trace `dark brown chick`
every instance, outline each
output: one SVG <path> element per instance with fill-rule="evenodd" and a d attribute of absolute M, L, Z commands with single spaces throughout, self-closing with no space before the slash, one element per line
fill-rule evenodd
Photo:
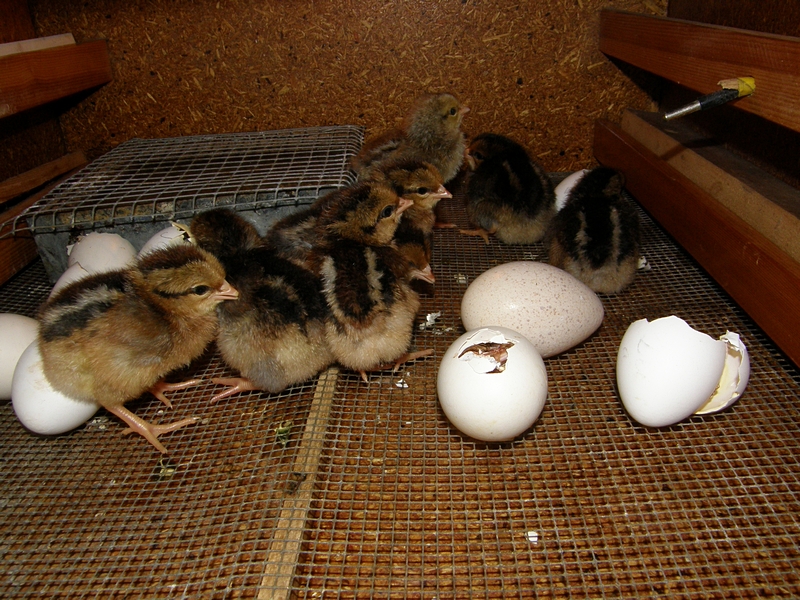
<path fill-rule="evenodd" d="M 637 211 L 623 195 L 624 181 L 622 174 L 610 168 L 599 167 L 584 175 L 570 192 L 564 207 L 555 217 L 548 233 L 549 245 L 549 262 L 573 275 L 595 291 L 601 293 L 613 294 L 621 291 L 632 282 L 638 269 L 640 226 Z"/>
<path fill-rule="evenodd" d="M 418 295 L 409 286 L 412 273 L 409 264 L 392 243 L 401 215 L 412 205 L 412 201 L 399 197 L 392 187 L 378 181 L 350 188 L 322 210 L 318 220 L 319 243 L 314 251 L 314 261 L 322 282 L 323 292 L 330 313 L 326 323 L 326 341 L 333 355 L 341 365 L 359 372 L 366 381 L 366 372 L 405 358 L 408 351 L 414 321 L 419 305 Z"/>
<path fill-rule="evenodd" d="M 218 348 L 225 363 L 238 371 L 241 377 L 213 379 L 215 383 L 228 386 L 226 390 L 214 396 L 213 401 L 244 391 L 257 389 L 275 393 L 315 376 L 334 361 L 325 342 L 325 318 L 327 314 L 319 277 L 283 256 L 267 242 L 238 244 L 237 240 L 253 240 L 248 232 L 252 225 L 231 210 L 215 209 L 196 216 L 191 223 L 191 232 L 199 245 L 218 248 L 224 257 L 228 278 L 239 291 L 239 299 L 218 307 L 219 321 Z M 233 241 L 232 245 L 220 249 L 220 239 Z"/>
<path fill-rule="evenodd" d="M 408 260 L 413 268 L 412 277 L 433 283 L 435 279 L 430 265 L 433 243 L 433 230 L 436 222 L 435 207 L 442 198 L 451 198 L 452 194 L 444 187 L 441 176 L 436 168 L 432 164 L 411 160 L 399 160 L 387 163 L 379 170 L 375 171 L 371 177 L 372 181 L 385 181 L 393 187 L 397 195 L 414 202 L 403 214 L 394 236 L 396 245 L 401 254 Z"/>
<path fill-rule="evenodd" d="M 360 179 L 368 179 L 373 171 L 387 161 L 409 159 L 431 163 L 438 169 L 445 184 L 456 177 L 463 162 L 465 146 L 464 136 L 460 128 L 464 116 L 470 109 L 461 105 L 452 94 L 445 94 L 427 95 L 419 99 L 401 129 L 387 132 L 366 142 L 361 151 L 352 161 L 352 165 Z"/>
<path fill-rule="evenodd" d="M 485 133 L 473 139 L 467 151 L 467 161 L 471 172 L 468 179 L 466 197 L 466 209 L 471 222 L 481 229 L 461 231 L 466 234 L 481 235 L 488 244 L 488 234 L 493 234 L 501 241 L 508 244 L 527 244 L 536 242 L 542 239 L 555 212 L 555 197 L 554 188 L 547 174 L 535 161 L 531 160 L 525 149 L 513 140 L 497 134 Z"/>
<path fill-rule="evenodd" d="M 185 386 L 161 384 L 162 378 L 175 369 L 187 365 L 202 353 L 217 332 L 216 308 L 221 302 L 235 299 L 238 293 L 226 280 L 223 268 L 217 259 L 194 245 L 183 244 L 152 251 L 128 269 L 92 275 L 65 287 L 46 302 L 39 312 L 39 341 L 45 374 L 53 388 L 74 399 L 96 402 L 127 423 L 131 431 L 141 434 L 163 454 L 167 450 L 157 439 L 159 435 L 193 423 L 196 419 L 186 419 L 166 425 L 151 424 L 127 410 L 123 404 L 149 390 L 167 405 L 172 406 L 162 391 Z"/>

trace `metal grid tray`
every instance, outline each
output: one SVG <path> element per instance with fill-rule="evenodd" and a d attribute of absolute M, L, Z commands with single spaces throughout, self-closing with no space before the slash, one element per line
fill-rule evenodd
<path fill-rule="evenodd" d="M 414 347 L 433 347 L 436 356 L 407 365 L 401 372 L 374 374 L 367 385 L 354 373 L 330 369 L 319 379 L 277 394 L 248 393 L 211 406 L 212 377 L 230 375 L 213 349 L 186 372 L 205 381 L 198 388 L 175 394 L 173 411 L 147 396 L 128 406 L 148 420 L 173 420 L 196 414 L 203 422 L 162 437 L 171 454 L 164 459 L 139 437 L 119 435 L 124 425 L 102 413 L 77 431 L 53 438 L 34 437 L 18 425 L 9 402 L 0 406 L 2 457 L 0 595 L 11 598 L 598 598 L 800 598 L 800 374 L 748 318 L 644 213 L 644 254 L 651 264 L 622 295 L 602 297 L 607 315 L 599 330 L 585 343 L 547 361 L 550 397 L 534 429 L 513 443 L 485 444 L 463 438 L 446 420 L 436 400 L 437 361 L 460 333 L 459 304 L 466 286 L 485 269 L 512 260 L 542 260 L 542 246 L 505 246 L 441 229 L 435 233 L 435 287 L 422 297 L 419 326 L 429 312 L 443 313 L 434 327 L 415 329 Z M 729 329 L 740 333 L 751 354 L 752 380 L 742 399 L 729 410 L 657 431 L 638 426 L 627 417 L 615 390 L 615 355 L 624 331 L 633 320 L 676 314 L 713 337 Z M 1 288 L 0 310 L 32 315 L 49 290 L 40 262 Z M 443 219 L 466 224 L 458 197 L 441 202 Z"/>

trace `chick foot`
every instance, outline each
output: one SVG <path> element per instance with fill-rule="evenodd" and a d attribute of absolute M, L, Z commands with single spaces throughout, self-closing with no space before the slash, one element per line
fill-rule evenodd
<path fill-rule="evenodd" d="M 240 378 L 216 378 L 212 379 L 212 382 L 219 385 L 224 385 L 230 388 L 213 396 L 210 403 L 214 403 L 220 400 L 245 391 L 258 390 L 260 389 L 250 379 L 238 377 Z"/>
<path fill-rule="evenodd" d="M 464 235 L 473 236 L 478 236 L 482 238 L 488 246 L 489 242 L 489 234 L 494 233 L 481 228 L 467 230 L 463 229 L 459 229 L 459 232 Z"/>
<path fill-rule="evenodd" d="M 427 356 L 432 355 L 434 351 L 433 349 L 427 349 L 411 353 L 407 353 L 398 358 L 395 362 L 387 364 L 382 364 L 368 370 L 370 372 L 392 369 L 394 373 L 402 364 Z M 360 370 L 359 372 L 363 381 L 368 383 L 367 370 Z"/>
<path fill-rule="evenodd" d="M 166 449 L 158 440 L 157 437 L 162 434 L 174 431 L 180 428 L 198 422 L 197 418 L 193 417 L 164 425 L 158 425 L 147 422 L 134 414 L 122 406 L 107 408 L 108 411 L 122 419 L 130 427 L 122 432 L 123 436 L 134 432 L 143 436 L 157 449 L 164 454 L 168 453 Z"/>
<path fill-rule="evenodd" d="M 165 405 L 169 408 L 172 408 L 172 403 L 164 394 L 164 392 L 171 391 L 175 391 L 199 385 L 200 381 L 199 379 L 193 379 L 182 382 L 172 383 L 167 383 L 163 381 L 158 382 L 148 391 Z"/>

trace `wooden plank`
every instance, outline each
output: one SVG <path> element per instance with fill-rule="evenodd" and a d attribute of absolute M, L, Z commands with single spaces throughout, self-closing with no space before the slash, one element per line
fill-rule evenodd
<path fill-rule="evenodd" d="M 82 151 L 77 151 L 54 160 L 16 176 L 8 179 L 0 183 L 0 204 L 19 196 L 30 192 L 43 185 L 49 181 L 69 171 L 87 165 L 86 157 Z M 0 214 L 0 223 L 4 223 L 5 219 Z"/>
<path fill-rule="evenodd" d="M 0 31 L 0 43 L 11 42 L 35 37 L 36 34 L 30 14 L 27 0 L 0 0 Z"/>
<path fill-rule="evenodd" d="M 108 83 L 112 79 L 106 40 L 99 40 L 72 46 L 64 46 L 9 56 L 0 58 L 0 117 L 4 117 Z"/>
<path fill-rule="evenodd" d="M 74 36 L 70 33 L 69 33 L 17 41 L 0 44 L 0 57 L 16 54 L 41 50 L 56 47 L 75 44 Z"/>
<path fill-rule="evenodd" d="M 286 600 L 291 597 L 291 585 L 301 550 L 305 525 L 312 499 L 314 482 L 323 448 L 324 438 L 333 401 L 339 370 L 335 367 L 330 367 L 319 376 L 308 418 L 292 470 L 305 478 L 297 486 L 296 491 L 285 500 L 275 528 L 265 566 L 265 573 L 262 577 L 258 600 Z"/>
<path fill-rule="evenodd" d="M 665 121 L 660 113 L 627 110 L 623 115 L 621 126 L 623 130 L 664 161 L 714 197 L 721 204 L 735 213 L 790 256 L 795 261 L 800 263 L 800 191 L 776 178 L 730 151 L 726 147 L 696 131 L 683 120 Z"/>
<path fill-rule="evenodd" d="M 610 10 L 602 10 L 600 16 L 599 49 L 607 55 L 621 60 L 703 94 L 718 90 L 717 82 L 723 79 L 742 76 L 753 76 L 756 82 L 756 92 L 751 96 L 735 101 L 734 105 L 738 108 L 758 115 L 796 131 L 800 131 L 800 103 L 796 102 L 800 94 L 800 38 L 781 36 L 713 25 L 708 25 L 662 17 L 654 17 Z"/>
<path fill-rule="evenodd" d="M 796 364 L 800 363 L 800 265 L 748 224 L 625 132 L 617 125 L 605 120 L 598 120 L 595 127 L 594 153 L 600 162 L 623 172 L 626 178 L 626 186 L 639 202 L 706 270 Z"/>
<path fill-rule="evenodd" d="M 27 227 L 17 227 L 17 231 L 13 231 L 13 220 L 26 209 L 38 201 L 47 193 L 60 183 L 76 172 L 82 165 L 77 165 L 40 190 L 0 215 L 0 284 L 4 283 L 38 256 L 38 250 L 34 240 Z"/>

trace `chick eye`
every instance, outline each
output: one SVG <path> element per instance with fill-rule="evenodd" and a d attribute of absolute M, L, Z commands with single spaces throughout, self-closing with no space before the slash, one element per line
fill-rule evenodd
<path fill-rule="evenodd" d="M 479 151 L 475 151 L 474 153 L 473 151 L 473 155 L 477 160 L 481 160 L 481 162 L 484 158 L 484 155 L 480 152 Z"/>
<path fill-rule="evenodd" d="M 429 193 L 429 189 L 426 187 L 419 187 L 417 190 L 417 194 L 421 195 L 425 195 Z"/>
<path fill-rule="evenodd" d="M 450 116 L 455 116 L 457 112 L 456 108 L 454 107 L 452 108 L 451 108 L 449 112 Z"/>
<path fill-rule="evenodd" d="M 203 285 L 199 285 L 192 288 L 192 293 L 199 296 L 203 296 L 209 292 L 211 288 L 209 286 Z"/>
<path fill-rule="evenodd" d="M 395 210 L 394 206 L 390 205 L 386 205 L 381 211 L 379 217 L 380 219 L 384 219 L 389 217 L 393 214 Z"/>

